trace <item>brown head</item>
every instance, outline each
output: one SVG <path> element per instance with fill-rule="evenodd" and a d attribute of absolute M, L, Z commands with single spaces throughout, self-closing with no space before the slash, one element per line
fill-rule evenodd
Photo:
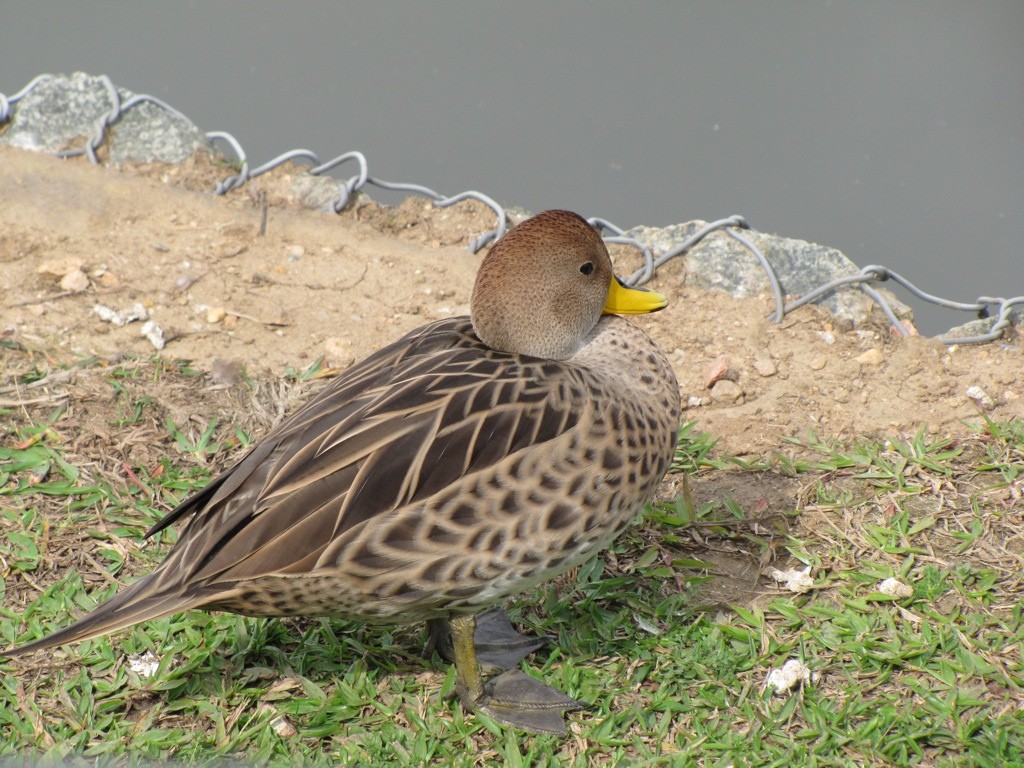
<path fill-rule="evenodd" d="M 626 288 L 615 277 L 607 249 L 597 232 L 579 215 L 565 210 L 549 210 L 538 214 L 511 229 L 494 245 L 481 264 L 476 280 L 471 301 L 471 319 L 477 334 L 484 343 L 497 350 L 551 359 L 565 359 L 574 354 L 605 311 L 615 314 L 649 312 L 664 307 L 667 300 L 653 292 Z"/>

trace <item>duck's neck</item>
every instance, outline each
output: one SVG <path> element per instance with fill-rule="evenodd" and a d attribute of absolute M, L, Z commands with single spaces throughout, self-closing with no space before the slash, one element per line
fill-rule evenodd
<path fill-rule="evenodd" d="M 565 362 L 589 369 L 605 381 L 614 382 L 620 390 L 648 402 L 665 403 L 678 413 L 679 407 L 679 388 L 674 372 L 666 357 L 649 336 L 639 327 L 626 319 L 616 316 L 604 316 L 587 336 L 581 349 Z"/>

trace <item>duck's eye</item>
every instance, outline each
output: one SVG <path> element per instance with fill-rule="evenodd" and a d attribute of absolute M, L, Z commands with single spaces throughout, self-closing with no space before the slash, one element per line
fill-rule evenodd
<path fill-rule="evenodd" d="M 591 275 L 595 269 L 595 265 L 591 262 L 586 262 L 580 266 L 580 272 L 587 276 Z"/>

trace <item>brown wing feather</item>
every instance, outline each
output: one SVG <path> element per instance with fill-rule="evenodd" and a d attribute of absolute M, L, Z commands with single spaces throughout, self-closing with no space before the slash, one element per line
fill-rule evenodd
<path fill-rule="evenodd" d="M 557 386 L 566 374 L 561 366 L 491 351 L 475 338 L 465 318 L 438 322 L 379 352 L 333 384 L 265 438 L 258 448 L 217 481 L 215 493 L 202 492 L 170 513 L 176 519 L 193 515 L 177 544 L 160 568 L 167 589 L 184 579 L 213 596 L 221 585 L 270 574 L 303 573 L 343 533 L 388 511 L 423 500 L 464 476 L 490 466 L 516 451 L 556 437 L 574 425 L 582 403 L 550 399 L 550 392 L 573 388 Z"/>

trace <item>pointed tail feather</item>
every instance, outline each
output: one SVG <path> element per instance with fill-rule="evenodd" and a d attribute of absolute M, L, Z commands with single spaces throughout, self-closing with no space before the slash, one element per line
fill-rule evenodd
<path fill-rule="evenodd" d="M 170 594 L 165 590 L 153 592 L 155 574 L 151 574 L 117 593 L 71 625 L 38 640 L 0 651 L 0 657 L 13 657 L 56 646 L 80 641 L 100 636 L 146 621 L 181 612 L 196 606 L 201 602 L 194 597 Z"/>

